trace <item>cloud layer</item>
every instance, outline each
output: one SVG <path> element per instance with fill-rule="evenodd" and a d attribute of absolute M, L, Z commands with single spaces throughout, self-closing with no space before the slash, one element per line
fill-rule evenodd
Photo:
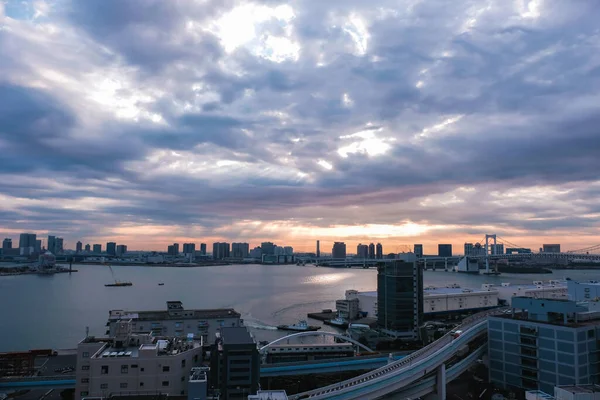
<path fill-rule="evenodd" d="M 313 240 L 382 241 L 388 251 L 403 250 L 403 244 L 476 241 L 486 233 L 496 233 L 514 243 L 537 248 L 545 241 L 560 242 L 573 249 L 598 244 L 600 220 L 600 133 L 600 32 L 596 26 L 600 13 L 594 1 L 542 0 L 488 1 L 384 1 L 332 0 L 324 2 L 228 1 L 89 0 L 27 3 L 11 0 L 0 5 L 0 234 L 13 236 L 22 231 L 60 234 L 70 241 L 98 242 L 113 238 L 134 248 L 162 248 L 172 240 L 278 240 L 306 250 L 313 249 Z"/>

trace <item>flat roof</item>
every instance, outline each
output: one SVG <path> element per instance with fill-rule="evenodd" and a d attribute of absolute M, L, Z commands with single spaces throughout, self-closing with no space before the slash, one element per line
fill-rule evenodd
<path fill-rule="evenodd" d="M 254 395 L 250 395 L 247 399 L 254 400 L 288 400 L 288 398 L 287 394 L 285 390 L 275 390 L 271 391 L 259 391 Z"/>
<path fill-rule="evenodd" d="M 255 344 L 254 340 L 250 334 L 246 327 L 221 327 L 221 336 L 223 340 L 223 345 L 232 344 Z"/>
<path fill-rule="evenodd" d="M 486 290 L 469 288 L 459 288 L 437 287 L 426 287 L 423 292 L 424 296 L 431 295 L 442 295 L 463 294 L 467 294 L 471 293 L 484 294 L 492 293 L 495 291 L 490 291 Z"/>
<path fill-rule="evenodd" d="M 109 320 L 132 319 L 140 321 L 167 320 L 206 319 L 233 318 L 240 318 L 242 315 L 231 308 L 226 309 L 194 309 L 188 310 L 184 309 L 178 310 L 180 309 L 171 310 L 171 312 L 175 311 L 181 313 L 181 315 L 171 315 L 168 310 L 133 311 L 115 310 L 111 310 L 109 313 Z"/>
<path fill-rule="evenodd" d="M 558 388 L 575 394 L 576 393 L 600 393 L 600 385 L 596 384 L 590 384 L 588 385 L 572 385 L 558 386 Z"/>

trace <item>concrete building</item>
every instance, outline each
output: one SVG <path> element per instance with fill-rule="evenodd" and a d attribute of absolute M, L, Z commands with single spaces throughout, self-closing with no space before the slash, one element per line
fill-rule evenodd
<path fill-rule="evenodd" d="M 568 298 L 573 301 L 592 301 L 600 299 L 600 282 L 596 281 L 583 282 L 579 282 L 571 280 L 567 281 Z"/>
<path fill-rule="evenodd" d="M 321 257 L 320 250 L 320 242 L 318 239 L 316 242 L 316 257 L 319 258 Z"/>
<path fill-rule="evenodd" d="M 90 244 L 86 244 L 84 248 L 84 250 L 86 253 L 90 253 L 91 249 L 91 248 Z"/>
<path fill-rule="evenodd" d="M 27 256 L 31 255 L 35 253 L 36 242 L 37 238 L 36 234 L 30 233 L 21 233 L 19 241 L 19 252 L 21 256 Z"/>
<path fill-rule="evenodd" d="M 513 297 L 529 297 L 536 298 L 559 299 L 568 299 L 568 289 L 565 282 L 556 280 L 551 280 L 547 282 L 539 281 L 535 281 L 531 284 L 521 284 L 501 283 L 500 285 L 488 284 L 482 284 L 481 289 L 484 290 L 494 291 L 498 293 L 498 300 L 500 305 L 511 305 L 511 301 Z"/>
<path fill-rule="evenodd" d="M 441 257 L 452 257 L 452 245 L 450 244 L 438 244 L 438 256 Z"/>
<path fill-rule="evenodd" d="M 230 244 L 225 242 L 215 242 L 217 243 L 213 243 L 213 250 L 212 255 L 214 260 L 220 260 L 231 257 L 230 256 Z"/>
<path fill-rule="evenodd" d="M 232 243 L 231 248 L 231 257 L 238 258 L 247 258 L 249 255 L 249 244 L 247 243 Z"/>
<path fill-rule="evenodd" d="M 93 244 L 92 249 L 93 253 L 98 254 L 102 253 L 102 245 L 100 244 Z"/>
<path fill-rule="evenodd" d="M 35 245 L 34 252 L 36 254 L 40 254 L 42 251 L 42 240 L 38 239 L 35 241 Z"/>
<path fill-rule="evenodd" d="M 422 258 L 424 253 L 423 252 L 423 245 L 421 244 L 414 244 L 414 251 L 413 251 L 417 258 Z"/>
<path fill-rule="evenodd" d="M 126 254 L 127 252 L 127 246 L 125 245 L 117 245 L 116 250 L 116 255 L 118 256 L 122 256 Z"/>
<path fill-rule="evenodd" d="M 114 242 L 108 242 L 106 245 L 106 253 L 113 256 L 116 255 L 116 243 Z"/>
<path fill-rule="evenodd" d="M 591 384 L 587 385 L 579 385 L 559 386 L 554 388 L 554 397 L 551 399 L 560 400 L 600 400 L 600 385 L 596 384 Z"/>
<path fill-rule="evenodd" d="M 52 235 L 49 235 L 47 241 L 47 250 L 54 254 L 56 254 L 56 236 Z"/>
<path fill-rule="evenodd" d="M 248 395 L 256 394 L 259 386 L 260 372 L 260 358 L 256 343 L 245 327 L 224 327 L 218 336 L 215 345 L 211 351 L 211 383 L 220 390 L 222 400 L 239 399 L 247 399 Z"/>
<path fill-rule="evenodd" d="M 332 249 L 332 258 L 345 259 L 346 257 L 346 244 L 343 242 L 334 242 Z"/>
<path fill-rule="evenodd" d="M 76 253 L 81 253 L 83 250 L 83 245 L 81 241 L 77 241 L 76 246 Z"/>
<path fill-rule="evenodd" d="M 542 248 L 542 252 L 545 253 L 560 253 L 561 251 L 561 245 L 559 244 L 543 244 Z"/>
<path fill-rule="evenodd" d="M 368 249 L 369 249 L 368 254 L 368 258 L 370 259 L 374 259 L 375 257 L 375 247 L 374 243 L 370 243 Z"/>
<path fill-rule="evenodd" d="M 249 400 L 288 400 L 287 394 L 285 390 L 269 390 L 265 391 L 259 390 L 255 395 L 251 395 L 246 398 Z"/>
<path fill-rule="evenodd" d="M 368 257 L 368 245 L 364 245 L 359 243 L 357 246 L 357 257 L 363 259 L 369 258 Z"/>
<path fill-rule="evenodd" d="M 262 254 L 265 255 L 274 255 L 275 253 L 275 244 L 271 242 L 262 242 L 260 248 L 261 246 Z"/>
<path fill-rule="evenodd" d="M 381 243 L 377 243 L 376 248 L 376 258 L 379 259 L 383 259 L 383 249 Z"/>
<path fill-rule="evenodd" d="M 377 286 L 377 326 L 385 333 L 394 337 L 406 337 L 415 339 L 419 338 L 419 328 L 423 319 L 423 269 L 418 267 L 416 262 L 409 263 L 398 260 L 397 261 L 378 267 Z"/>
<path fill-rule="evenodd" d="M 255 247 L 255 248 L 251 250 L 249 255 L 250 257 L 258 260 L 262 260 L 262 251 L 261 247 Z"/>
<path fill-rule="evenodd" d="M 352 320 L 357 319 L 360 311 L 359 306 L 359 298 L 349 298 L 351 299 L 336 300 L 336 309 L 339 316 L 347 320 Z"/>
<path fill-rule="evenodd" d="M 77 350 L 75 399 L 80 400 L 85 397 L 109 398 L 114 396 L 151 393 L 172 396 L 186 396 L 188 387 L 188 377 L 192 368 L 200 366 L 202 361 L 202 342 L 192 338 L 154 337 L 149 334 L 137 334 L 132 332 L 131 321 L 119 321 L 115 326 L 115 335 L 110 338 L 100 338 L 88 337 L 79 343 Z"/>
<path fill-rule="evenodd" d="M 285 246 L 284 249 L 284 255 L 288 256 L 292 256 L 294 253 L 293 247 L 291 246 Z"/>
<path fill-rule="evenodd" d="M 464 243 L 464 255 L 467 256 L 472 255 L 473 247 L 474 247 L 473 243 Z"/>
<path fill-rule="evenodd" d="M 217 332 L 223 327 L 238 327 L 242 325 L 239 313 L 232 309 L 198 309 L 186 310 L 180 301 L 168 301 L 167 310 L 149 311 L 110 310 L 108 323 L 110 336 L 114 336 L 117 323 L 123 320 L 132 320 L 132 333 L 147 333 L 152 332 L 156 335 L 170 335 L 178 337 L 184 337 L 189 334 L 194 334 L 195 337 L 202 337 L 206 344 L 210 338 L 214 338 Z"/>
<path fill-rule="evenodd" d="M 59 237 L 56 237 L 55 242 L 55 253 L 53 254 L 62 254 L 64 251 L 64 242 L 63 238 Z"/>
<path fill-rule="evenodd" d="M 184 243 L 183 246 L 183 253 L 189 255 L 194 255 L 196 250 L 195 249 L 195 243 Z"/>
<path fill-rule="evenodd" d="M 10 238 L 6 238 L 3 240 L 2 249 L 4 250 L 8 250 L 12 249 L 12 239 Z"/>
<path fill-rule="evenodd" d="M 496 243 L 498 244 L 491 244 L 490 247 L 490 254 L 495 255 L 500 255 L 504 254 L 504 244 L 500 243 Z"/>
<path fill-rule="evenodd" d="M 600 302 L 581 303 L 560 299 L 540 299 L 525 297 L 513 297 L 511 313 L 488 317 L 488 351 L 490 362 L 490 382 L 505 388 L 513 387 L 528 390 L 540 390 L 550 394 L 557 385 L 577 385 L 597 383 L 599 374 L 600 340 Z"/>
<path fill-rule="evenodd" d="M 202 255 L 206 255 L 207 250 L 207 246 L 206 243 L 201 243 L 200 246 L 200 250 L 202 254 Z"/>

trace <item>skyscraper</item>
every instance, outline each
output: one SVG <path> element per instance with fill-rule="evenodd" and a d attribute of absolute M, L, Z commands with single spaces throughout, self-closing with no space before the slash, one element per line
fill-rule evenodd
<path fill-rule="evenodd" d="M 13 249 L 12 248 L 12 239 L 10 238 L 5 238 L 3 241 L 2 249 L 5 250 Z"/>
<path fill-rule="evenodd" d="M 275 251 L 275 244 L 271 242 L 262 242 L 260 248 L 261 246 L 262 254 L 265 255 L 274 255 Z"/>
<path fill-rule="evenodd" d="M 81 241 L 78 241 L 76 244 L 76 253 L 81 253 L 83 248 L 83 245 Z"/>
<path fill-rule="evenodd" d="M 320 258 L 320 240 L 317 240 L 316 243 L 316 257 L 319 258 Z"/>
<path fill-rule="evenodd" d="M 332 250 L 332 258 L 345 259 L 346 257 L 346 244 L 343 242 L 334 242 L 334 244 Z"/>
<path fill-rule="evenodd" d="M 49 235 L 47 241 L 47 250 L 52 253 L 55 254 L 56 254 L 56 237 L 53 235 Z"/>
<path fill-rule="evenodd" d="M 247 258 L 249 253 L 249 244 L 247 243 L 232 243 L 231 252 L 231 256 L 237 258 Z"/>
<path fill-rule="evenodd" d="M 378 267 L 377 288 L 377 322 L 379 327 L 394 336 L 418 338 L 419 329 L 423 316 L 423 270 L 418 267 L 416 262 L 405 262 L 401 260 L 397 260 L 391 263 Z"/>
<path fill-rule="evenodd" d="M 127 246 L 125 245 L 117 245 L 116 248 L 116 254 L 117 256 L 121 256 L 125 254 L 126 254 L 127 250 Z"/>
<path fill-rule="evenodd" d="M 42 241 L 41 239 L 37 239 L 35 242 L 35 246 L 34 251 L 36 254 L 40 254 L 41 253 L 42 245 Z"/>
<path fill-rule="evenodd" d="M 178 243 L 174 243 L 173 246 L 175 254 L 176 255 L 180 254 L 179 253 L 179 245 Z"/>
<path fill-rule="evenodd" d="M 452 244 L 438 244 L 438 256 L 441 257 L 452 257 Z"/>
<path fill-rule="evenodd" d="M 37 239 L 36 234 L 28 233 L 21 233 L 20 236 L 19 245 L 20 255 L 24 256 L 28 256 L 34 253 Z"/>
<path fill-rule="evenodd" d="M 206 243 L 201 243 L 200 246 L 200 250 L 202 255 L 206 255 L 206 250 L 207 246 Z"/>
<path fill-rule="evenodd" d="M 186 254 L 194 254 L 195 252 L 195 243 L 184 243 L 183 246 L 183 253 Z"/>
<path fill-rule="evenodd" d="M 114 242 L 108 242 L 106 245 L 106 253 L 109 255 L 116 255 L 116 243 Z"/>
<path fill-rule="evenodd" d="M 473 243 L 465 243 L 464 246 L 464 255 L 467 256 L 472 255 L 474 246 Z"/>
<path fill-rule="evenodd" d="M 91 248 L 90 244 L 86 244 L 85 247 L 85 252 L 88 252 L 89 253 L 91 249 Z"/>
<path fill-rule="evenodd" d="M 219 260 L 230 257 L 230 244 L 225 242 L 215 242 L 217 243 L 213 243 L 213 259 L 215 260 Z"/>
<path fill-rule="evenodd" d="M 383 249 L 381 243 L 377 243 L 376 248 L 376 258 L 378 259 L 382 259 L 383 257 Z"/>
<path fill-rule="evenodd" d="M 422 258 L 423 256 L 423 245 L 421 244 L 414 244 L 414 253 L 417 258 Z"/>
<path fill-rule="evenodd" d="M 368 258 L 370 259 L 374 259 L 375 257 L 375 245 L 372 243 L 370 243 L 369 246 L 369 254 Z"/>
<path fill-rule="evenodd" d="M 57 237 L 55 240 L 55 246 L 56 254 L 62 254 L 64 249 L 63 244 L 64 243 L 63 238 Z"/>
<path fill-rule="evenodd" d="M 358 244 L 357 249 L 357 257 L 360 258 L 364 259 L 368 258 L 368 245 Z"/>
<path fill-rule="evenodd" d="M 101 244 L 93 244 L 93 253 L 98 254 L 100 254 L 102 252 L 102 248 Z"/>

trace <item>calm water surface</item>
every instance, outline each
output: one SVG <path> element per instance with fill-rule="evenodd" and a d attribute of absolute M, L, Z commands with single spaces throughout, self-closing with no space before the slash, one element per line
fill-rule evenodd
<path fill-rule="evenodd" d="M 376 290 L 376 270 L 317 268 L 313 266 L 296 266 L 238 265 L 200 268 L 175 268 L 132 266 L 113 266 L 117 280 L 134 282 L 132 287 L 111 288 L 103 285 L 114 280 L 107 266 L 77 265 L 78 273 L 49 276 L 28 275 L 0 277 L 0 351 L 12 351 L 36 348 L 74 348 L 89 326 L 91 334 L 103 336 L 109 309 L 149 310 L 166 308 L 166 300 L 181 300 L 186 308 L 209 308 L 232 307 L 238 310 L 258 340 L 272 340 L 285 334 L 273 328 L 280 323 L 293 323 L 306 318 L 306 313 L 335 307 L 335 300 L 343 297 L 346 289 Z M 572 271 L 557 270 L 553 274 L 537 275 L 504 274 L 500 276 L 482 276 L 439 271 L 426 271 L 424 275 L 425 285 L 443 286 L 450 283 L 457 283 L 464 287 L 479 288 L 482 283 L 530 283 L 535 280 L 563 279 L 567 277 L 582 280 L 600 278 L 600 270 Z M 325 325 L 324 330 L 336 330 Z"/>

